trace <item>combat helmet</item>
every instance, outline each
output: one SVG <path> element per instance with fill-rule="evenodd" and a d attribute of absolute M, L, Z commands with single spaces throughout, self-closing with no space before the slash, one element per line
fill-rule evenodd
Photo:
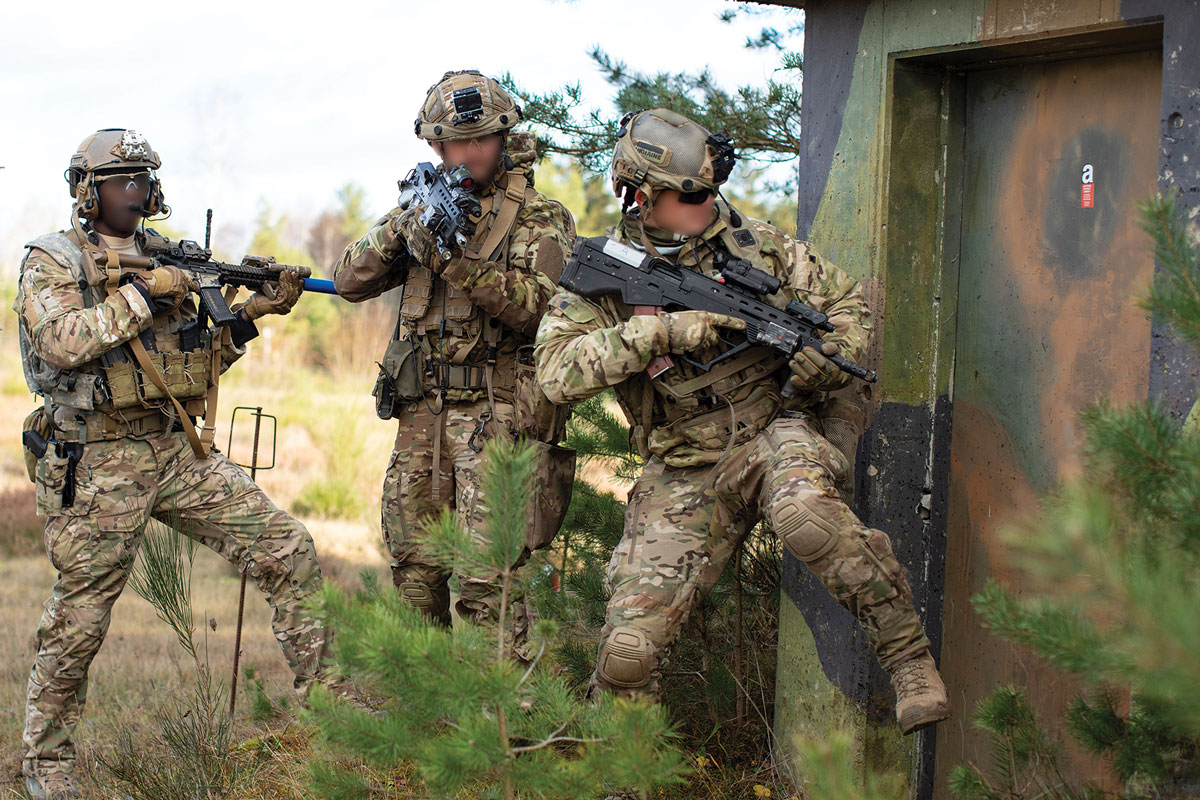
<path fill-rule="evenodd" d="M 96 185 L 106 179 L 117 175 L 150 174 L 150 187 L 143 206 L 146 217 L 155 214 L 165 209 L 161 187 L 155 172 L 161 165 L 161 159 L 143 135 L 131 129 L 109 128 L 99 130 L 85 138 L 72 156 L 65 176 L 80 216 L 86 219 L 95 219 L 99 213 L 99 200 Z"/>
<path fill-rule="evenodd" d="M 447 71 L 440 80 L 430 88 L 414 125 L 417 137 L 431 142 L 472 138 L 494 133 L 506 133 L 523 119 L 523 112 L 511 95 L 499 82 L 475 70 Z"/>
<path fill-rule="evenodd" d="M 737 156 L 730 139 L 725 133 L 712 133 L 698 123 L 668 109 L 658 108 L 627 113 L 622 119 L 612 161 L 611 176 L 614 193 L 623 199 L 623 208 L 627 210 L 633 203 L 633 189 L 642 189 L 652 201 L 659 190 L 672 189 L 685 193 L 708 190 L 714 192 L 728 179 Z"/>

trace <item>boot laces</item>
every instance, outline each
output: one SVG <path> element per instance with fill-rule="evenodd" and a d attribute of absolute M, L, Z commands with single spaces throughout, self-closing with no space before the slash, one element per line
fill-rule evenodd
<path fill-rule="evenodd" d="M 895 673 L 895 684 L 897 695 L 906 696 L 923 693 L 929 691 L 930 687 L 927 674 L 919 658 L 914 658 L 898 666 Z"/>

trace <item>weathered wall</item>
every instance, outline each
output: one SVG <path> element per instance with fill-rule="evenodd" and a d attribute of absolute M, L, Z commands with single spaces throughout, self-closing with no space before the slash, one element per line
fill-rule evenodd
<path fill-rule="evenodd" d="M 998 492 L 1009 505 L 1046 487 L 1071 466 L 1073 410 L 1104 393 L 1160 397 L 1181 417 L 1196 400 L 1197 372 L 1188 351 L 1139 320 L 1125 299 L 1152 270 L 1126 224 L 1139 192 L 1176 186 L 1193 221 L 1200 212 L 1200 46 L 1200 4 L 1193 0 L 955 0 L 807 0 L 805 78 L 798 227 L 819 251 L 870 283 L 880 319 L 880 373 L 874 422 L 860 444 L 855 507 L 867 523 L 889 532 L 914 584 L 919 607 L 944 662 L 968 662 L 985 642 L 966 600 L 981 579 L 1005 571 L 987 558 L 1000 518 L 970 513 Z M 936 766 L 932 732 L 904 741 L 886 719 L 891 700 L 886 681 L 855 623 L 794 560 L 787 558 L 784 589 L 794 605 L 781 618 L 777 737 L 785 755 L 796 735 L 820 735 L 841 723 L 858 735 L 862 768 L 893 767 L 911 772 L 913 796 L 944 796 L 944 764 Z M 1103 108 L 1065 109 L 1052 137 L 1053 112 L 1035 101 L 1043 89 L 1072 98 L 1068 72 L 1039 63 L 1145 49 L 1145 43 L 1119 44 L 1131 22 L 1161 19 L 1161 84 L 1149 88 L 1149 135 L 1132 130 L 1104 133 Z M 1084 218 L 1043 199 L 1078 192 L 1075 161 L 1086 155 L 1112 167 L 1094 215 Z M 956 717 L 937 734 L 969 751 L 969 708 L 994 674 L 958 669 Z M 989 59 L 1010 64 L 985 74 L 1002 92 L 1016 91 L 1008 109 L 968 98 L 984 85 L 970 71 Z M 1042 162 L 1029 186 L 1004 186 L 1003 179 L 1037 160 L 1041 134 L 1054 141 L 1061 174 Z M 954 366 L 983 361 L 993 350 L 1008 360 L 984 364 L 1002 391 L 973 390 Z M 1002 649 L 985 654 L 1003 675 L 1038 675 L 1041 667 Z M 1099 334 L 1123 324 L 1133 341 L 1125 372 L 1115 368 L 1114 340 Z M 1004 206 L 982 213 L 976 200 L 991 194 L 1038 200 L 1005 216 Z M 1134 176 L 1138 159 L 1150 159 L 1150 181 L 1118 187 L 1111 181 L 1123 162 Z M 1090 360 L 1103 376 L 1079 389 L 1070 377 Z M 1008 130 L 978 134 L 971 152 L 970 120 L 987 119 Z M 1004 308 L 965 305 L 960 290 L 1003 303 Z M 999 440 L 1013 443 L 1002 464 L 984 453 Z M 1019 375 L 1021 355 L 1035 365 L 1024 383 L 996 379 Z M 1079 101 L 1121 104 L 1121 90 Z M 1071 687 L 1048 682 L 1047 696 L 1065 696 Z M 1096 76 L 1105 68 L 1101 57 L 1085 62 Z M 1129 272 L 1113 272 L 1119 257 L 1131 262 Z M 1012 224 L 1037 230 L 1022 238 Z"/>

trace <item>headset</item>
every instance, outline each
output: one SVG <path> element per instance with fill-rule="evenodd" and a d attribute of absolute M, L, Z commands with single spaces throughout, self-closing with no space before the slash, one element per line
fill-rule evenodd
<path fill-rule="evenodd" d="M 71 193 L 77 207 L 79 216 L 86 220 L 96 220 L 100 213 L 100 200 L 97 188 L 96 173 L 79 167 L 73 166 L 65 170 L 64 177 L 71 188 Z M 146 197 L 141 204 L 141 213 L 143 217 L 150 217 L 162 213 L 170 214 L 170 208 L 164 203 L 164 194 L 159 180 L 154 170 L 150 168 L 149 173 L 150 179 Z M 129 174 L 119 172 L 119 168 L 113 168 L 116 174 Z"/>

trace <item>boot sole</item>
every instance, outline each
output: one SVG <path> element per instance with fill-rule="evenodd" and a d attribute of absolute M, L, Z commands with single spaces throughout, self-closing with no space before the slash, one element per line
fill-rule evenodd
<path fill-rule="evenodd" d="M 904 736 L 918 729 L 931 725 L 949 718 L 950 714 L 950 705 L 946 703 L 930 709 L 914 709 L 907 713 L 899 719 L 899 724 Z"/>

